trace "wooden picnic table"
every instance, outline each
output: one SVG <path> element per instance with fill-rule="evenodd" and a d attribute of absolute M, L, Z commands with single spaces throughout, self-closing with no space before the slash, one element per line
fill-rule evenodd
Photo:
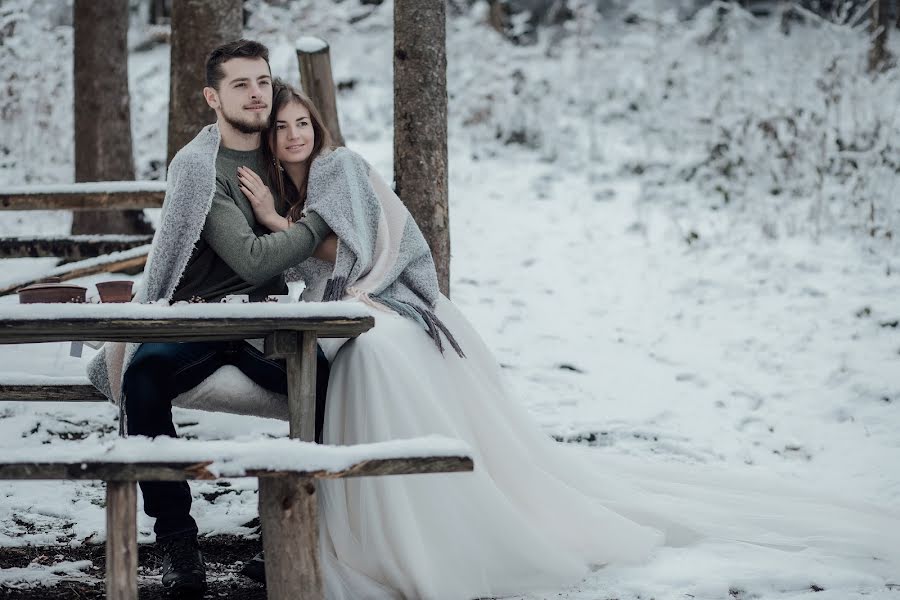
<path fill-rule="evenodd" d="M 8 305 L 0 307 L 0 344 L 84 341 L 162 342 L 221 341 L 264 338 L 266 356 L 284 358 L 286 362 L 290 437 L 312 442 L 315 434 L 315 391 L 317 338 L 322 337 L 355 337 L 374 326 L 374 319 L 361 308 L 335 303 L 289 303 L 146 305 L 130 304 L 50 304 Z M 322 584 L 319 566 L 315 478 L 289 472 L 276 477 L 259 477 L 259 504 L 266 563 L 267 588 L 270 599 L 322 598 Z M 113 529 L 130 520 L 129 533 L 122 544 L 107 544 L 107 596 L 109 600 L 133 600 L 137 598 L 136 508 L 136 483 L 142 472 L 136 471 L 121 479 L 107 479 L 108 527 Z"/>

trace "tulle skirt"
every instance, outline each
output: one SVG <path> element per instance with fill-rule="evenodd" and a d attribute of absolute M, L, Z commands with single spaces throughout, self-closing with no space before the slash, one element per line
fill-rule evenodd
<path fill-rule="evenodd" d="M 847 499 L 818 497 L 803 489 L 792 489 L 784 482 L 731 476 L 702 467 L 655 464 L 558 444 L 542 432 L 505 385 L 498 364 L 469 323 L 448 299 L 441 297 L 435 310 L 465 351 L 465 359 L 449 349 L 442 355 L 421 327 L 395 314 L 373 309 L 376 327 L 341 346 L 323 341 L 327 353 L 333 356 L 324 432 L 324 443 L 340 445 L 394 440 L 436 434 L 465 440 L 473 450 L 475 472 L 325 480 L 320 483 L 320 537 L 327 599 L 332 600 L 386 599 L 459 599 L 493 597 L 560 588 L 577 582 L 598 565 L 644 561 L 658 545 L 683 545 L 711 539 L 730 540 L 790 552 L 813 549 L 891 570 L 900 565 L 894 537 L 900 530 L 900 514 Z"/>

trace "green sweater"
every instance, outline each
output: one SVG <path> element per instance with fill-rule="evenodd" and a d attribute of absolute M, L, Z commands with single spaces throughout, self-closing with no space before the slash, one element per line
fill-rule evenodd
<path fill-rule="evenodd" d="M 244 165 L 256 172 L 267 185 L 270 185 L 258 151 L 239 151 L 220 147 L 216 161 L 216 191 L 201 234 L 172 299 L 176 301 L 199 297 L 208 302 L 216 302 L 228 294 L 249 294 L 252 300 L 261 299 L 270 294 L 286 294 L 287 290 L 283 276 L 284 270 L 309 258 L 319 244 L 331 231 L 327 224 L 315 213 L 310 213 L 285 231 L 273 233 L 256 221 L 251 205 L 239 188 L 237 168 Z M 276 210 L 284 217 L 287 209 L 282 199 L 276 197 Z"/>

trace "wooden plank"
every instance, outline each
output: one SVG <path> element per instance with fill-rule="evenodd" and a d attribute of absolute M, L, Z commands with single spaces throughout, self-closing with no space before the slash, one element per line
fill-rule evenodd
<path fill-rule="evenodd" d="M 0 319 L 0 344 L 82 341 L 177 342 L 263 338 L 275 330 L 307 331 L 314 330 L 322 337 L 353 337 L 374 327 L 374 318 L 370 316 L 358 317 L 232 318 L 179 318 L 161 319 L 87 318 L 61 319 Z"/>
<path fill-rule="evenodd" d="M 164 191 L 147 191 L 84 192 L 80 191 L 64 192 L 37 192 L 31 193 L 18 191 L 13 193 L 0 192 L 0 210 L 71 210 L 75 211 L 98 210 L 129 210 L 161 208 L 164 197 Z"/>
<path fill-rule="evenodd" d="M 49 462 L 0 462 L 0 480 L 151 480 L 155 481 L 210 480 L 220 478 L 207 469 L 213 461 L 175 462 L 132 462 L 87 460 L 82 462 L 69 463 Z M 462 472 L 473 471 L 473 460 L 466 456 L 434 456 L 430 457 L 401 457 L 364 460 L 340 471 L 332 471 L 305 469 L 300 465 L 290 471 L 255 469 L 247 470 L 244 476 L 261 477 L 291 474 L 301 477 L 331 479 L 350 477 Z"/>
<path fill-rule="evenodd" d="M 79 260 L 133 249 L 147 244 L 152 241 L 152 236 L 146 235 L 133 236 L 116 235 L 112 236 L 67 236 L 52 238 L 19 237 L 0 239 L 0 258 L 31 258 L 54 257 L 70 260 Z"/>
<path fill-rule="evenodd" d="M 52 401 L 75 402 L 86 402 L 107 401 L 106 397 L 93 386 L 88 384 L 57 384 L 53 383 L 39 384 L 6 384 L 0 383 L 0 401 Z"/>
<path fill-rule="evenodd" d="M 284 475 L 277 477 L 259 477 L 259 511 L 266 562 L 266 585 L 267 597 L 271 600 L 323 600 L 324 596 L 319 550 L 316 486 L 315 480 L 294 475 Z"/>
<path fill-rule="evenodd" d="M 138 600 L 137 576 L 138 553 L 137 548 L 136 495 L 136 483 L 132 481 L 107 481 L 106 486 L 106 600 Z"/>
<path fill-rule="evenodd" d="M 109 255 L 108 260 L 100 258 L 76 262 L 55 268 L 35 278 L 6 284 L 0 284 L 0 296 L 11 294 L 22 287 L 36 283 L 41 279 L 50 276 L 59 277 L 61 281 L 66 281 L 103 272 L 132 272 L 142 270 L 146 263 L 150 247 L 148 244 L 145 250 L 137 255 L 133 252 Z M 134 248 L 137 253 L 140 249 Z"/>

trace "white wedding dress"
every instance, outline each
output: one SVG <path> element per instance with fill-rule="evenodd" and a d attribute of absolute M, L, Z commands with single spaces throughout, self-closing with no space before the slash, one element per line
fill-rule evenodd
<path fill-rule="evenodd" d="M 473 450 L 475 473 L 439 474 L 324 480 L 320 488 L 320 537 L 326 593 L 328 600 L 391 599 L 444 599 L 461 600 L 557 589 L 577 582 L 598 565 L 645 560 L 657 545 L 682 545 L 705 539 L 733 540 L 791 553 L 809 548 L 863 562 L 877 556 L 877 569 L 896 569 L 900 563 L 895 535 L 900 532 L 900 514 L 848 501 L 821 500 L 804 490 L 791 490 L 780 481 L 776 496 L 771 481 L 750 481 L 688 466 L 662 466 L 599 456 L 603 453 L 558 444 L 541 431 L 508 391 L 497 363 L 472 327 L 448 299 L 441 297 L 435 310 L 467 354 L 462 359 L 450 348 L 442 355 L 422 328 L 396 314 L 372 308 L 376 327 L 346 344 L 321 340 L 332 361 L 324 433 L 324 443 L 340 445 L 383 441 L 437 434 L 465 440 Z"/>

